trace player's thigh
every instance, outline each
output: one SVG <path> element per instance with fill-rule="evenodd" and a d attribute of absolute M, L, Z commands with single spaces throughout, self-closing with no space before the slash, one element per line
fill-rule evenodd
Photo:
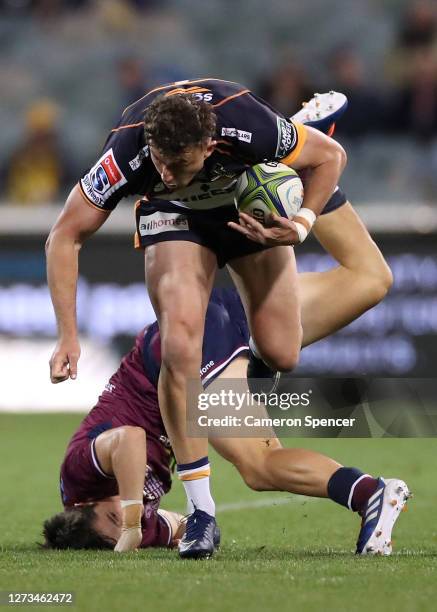
<path fill-rule="evenodd" d="M 113 475 L 112 455 L 115 450 L 124 446 L 134 446 L 137 444 L 146 445 L 146 438 L 144 429 L 136 426 L 125 425 L 107 430 L 98 435 L 94 442 L 94 448 L 95 458 L 98 462 L 100 467 L 106 474 Z"/>
<path fill-rule="evenodd" d="M 261 352 L 285 347 L 300 346 L 301 322 L 297 272 L 294 252 L 291 247 L 277 247 L 232 260 L 228 265 L 229 270 L 241 296 L 248 320 L 251 332 L 254 337 Z"/>
<path fill-rule="evenodd" d="M 380 250 L 371 237 L 367 229 L 357 213 L 349 202 L 332 212 L 318 217 L 313 229 L 314 235 L 325 250 L 339 263 L 347 268 L 367 271 L 372 275 L 376 271 L 385 272 L 390 275 L 389 269 Z"/>
<path fill-rule="evenodd" d="M 148 246 L 145 251 L 145 264 L 146 282 L 150 298 L 160 325 L 161 339 L 165 344 L 166 334 L 177 334 L 181 329 L 191 334 L 203 336 L 204 318 L 217 267 L 216 256 L 208 249 L 196 243 L 185 241 L 165 241 Z"/>

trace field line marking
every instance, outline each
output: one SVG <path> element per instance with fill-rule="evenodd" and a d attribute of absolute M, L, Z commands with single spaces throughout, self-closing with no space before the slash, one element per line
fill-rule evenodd
<path fill-rule="evenodd" d="M 275 506 L 278 505 L 284 505 L 299 502 L 315 502 L 320 501 L 320 498 L 302 496 L 294 495 L 296 496 L 280 497 L 270 497 L 254 500 L 244 500 L 236 502 L 217 504 L 216 509 L 217 512 L 237 511 L 241 510 L 252 509 Z"/>

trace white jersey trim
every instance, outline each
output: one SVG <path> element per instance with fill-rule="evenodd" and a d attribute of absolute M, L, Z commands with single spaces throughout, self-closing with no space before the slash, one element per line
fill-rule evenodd
<path fill-rule="evenodd" d="M 100 474 L 106 478 L 111 479 L 115 478 L 114 477 L 105 473 L 100 466 L 95 451 L 95 443 L 96 439 L 94 438 L 91 442 L 90 449 L 91 447 L 91 455 L 93 463 L 96 469 Z"/>
<path fill-rule="evenodd" d="M 249 345 L 242 345 L 235 350 L 230 356 L 230 357 L 213 369 L 210 370 L 206 376 L 201 379 L 203 384 L 207 382 L 212 378 L 217 376 L 237 355 L 245 351 L 249 350 Z"/>

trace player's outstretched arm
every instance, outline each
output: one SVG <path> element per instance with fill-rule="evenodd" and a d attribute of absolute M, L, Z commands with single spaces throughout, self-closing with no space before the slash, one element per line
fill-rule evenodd
<path fill-rule="evenodd" d="M 58 341 L 50 360 L 50 375 L 52 383 L 62 382 L 70 378 L 75 379 L 77 375 L 77 364 L 80 354 L 80 348 L 77 331 L 76 310 L 76 296 L 78 273 L 78 253 L 84 241 L 97 230 L 108 219 L 109 213 L 94 208 L 85 202 L 77 184 L 71 192 L 61 213 L 54 225 L 46 242 L 47 277 L 58 328 Z"/>

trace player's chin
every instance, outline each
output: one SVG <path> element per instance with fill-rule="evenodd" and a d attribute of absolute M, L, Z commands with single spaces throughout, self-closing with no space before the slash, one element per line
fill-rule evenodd
<path fill-rule="evenodd" d="M 167 183 L 163 181 L 164 185 L 169 189 L 173 190 L 177 190 L 185 188 L 190 185 L 194 178 L 194 176 L 189 176 L 191 177 L 179 179 L 176 181 L 172 183 Z"/>

